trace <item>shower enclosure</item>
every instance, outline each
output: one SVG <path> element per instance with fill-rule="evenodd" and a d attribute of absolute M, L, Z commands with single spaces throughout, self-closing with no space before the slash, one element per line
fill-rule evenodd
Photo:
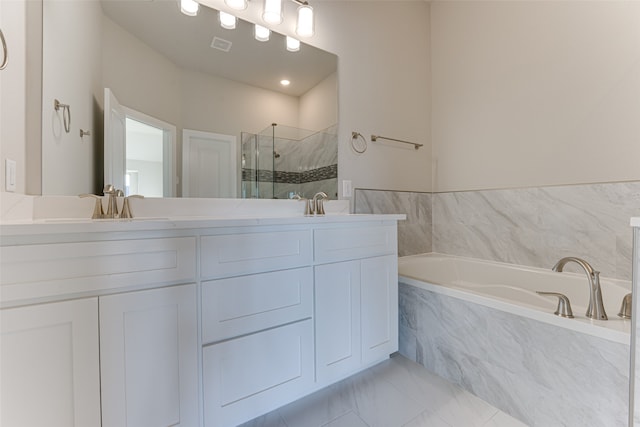
<path fill-rule="evenodd" d="M 336 125 L 318 132 L 292 127 L 274 124 L 257 134 L 242 132 L 241 137 L 242 150 L 241 154 L 242 176 L 242 198 L 291 198 L 297 195 L 301 197 L 309 198 L 319 191 L 324 191 L 331 198 L 337 198 L 337 144 Z"/>

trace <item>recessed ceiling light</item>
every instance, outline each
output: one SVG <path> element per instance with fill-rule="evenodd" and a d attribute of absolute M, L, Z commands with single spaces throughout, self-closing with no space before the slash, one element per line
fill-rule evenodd
<path fill-rule="evenodd" d="M 290 85 L 290 81 L 286 79 L 284 79 L 280 81 L 280 84 L 284 86 L 286 86 Z"/>

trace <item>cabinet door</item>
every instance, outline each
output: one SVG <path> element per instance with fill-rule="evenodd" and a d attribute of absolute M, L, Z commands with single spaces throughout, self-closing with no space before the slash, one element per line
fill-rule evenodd
<path fill-rule="evenodd" d="M 52 426 L 69 427 L 100 426 L 100 405 L 98 327 L 98 303 L 96 298 L 86 299 L 1 310 L 1 352 L 0 356 L 1 406 L 0 425 L 8 427 Z"/>
<path fill-rule="evenodd" d="M 338 379 L 347 375 L 357 369 L 361 363 L 360 328 L 360 260 L 319 266 L 315 270 L 315 303 L 316 325 L 316 367 L 317 381 L 323 383 Z"/>
<path fill-rule="evenodd" d="M 397 257 L 393 256 L 365 259 L 361 261 L 361 306 L 362 338 L 362 362 L 366 365 L 385 359 L 392 353 L 398 350 L 398 286 Z"/>
<path fill-rule="evenodd" d="M 198 378 L 196 290 L 194 285 L 179 286 L 100 297 L 100 340 L 102 404 L 102 427 L 141 426 L 196 426 L 198 422 Z"/>

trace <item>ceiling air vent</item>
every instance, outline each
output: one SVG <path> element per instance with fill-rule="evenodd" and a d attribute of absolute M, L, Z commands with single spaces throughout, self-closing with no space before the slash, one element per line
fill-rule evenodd
<path fill-rule="evenodd" d="M 232 44 L 232 42 L 218 37 L 214 37 L 211 44 L 211 47 L 225 52 L 229 52 L 231 48 Z"/>

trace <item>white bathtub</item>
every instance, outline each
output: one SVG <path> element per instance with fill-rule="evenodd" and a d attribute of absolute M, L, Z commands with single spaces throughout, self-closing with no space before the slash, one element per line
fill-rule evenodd
<path fill-rule="evenodd" d="M 609 320 L 603 321 L 586 318 L 585 314 L 589 298 L 589 289 L 586 274 L 576 265 L 578 273 L 565 272 L 559 273 L 548 269 L 544 269 L 431 253 L 404 257 L 400 257 L 398 266 L 400 282 L 529 318 L 628 345 L 630 340 L 631 321 L 617 317 L 623 297 L 631 291 L 631 282 L 600 277 L 604 304 Z M 539 296 L 535 291 L 558 292 L 569 297 L 575 318 L 571 319 L 559 317 L 553 314 L 557 306 L 557 297 Z M 593 266 L 597 271 L 597 262 L 593 262 Z M 566 266 L 565 270 L 569 269 L 571 263 Z"/>

